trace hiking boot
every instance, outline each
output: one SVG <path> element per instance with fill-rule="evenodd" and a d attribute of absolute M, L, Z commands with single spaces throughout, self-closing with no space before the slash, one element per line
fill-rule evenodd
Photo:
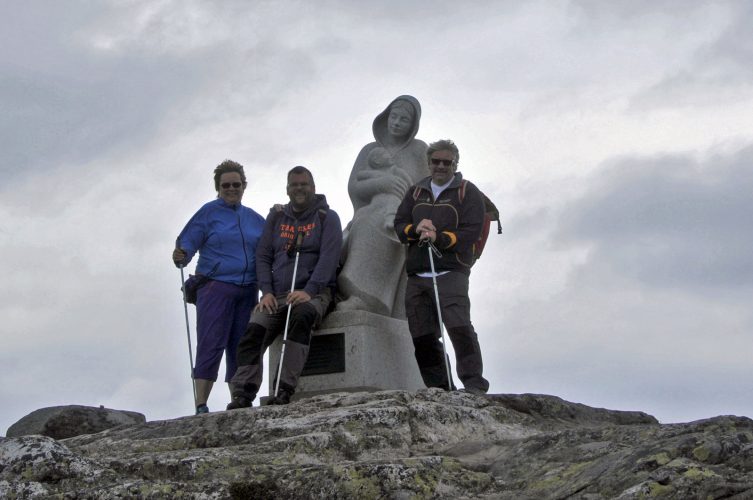
<path fill-rule="evenodd" d="M 486 395 L 487 391 L 484 390 L 479 388 L 473 387 L 464 387 L 464 388 L 460 390 L 460 392 L 464 392 L 472 394 L 478 396 L 482 396 Z"/>
<path fill-rule="evenodd" d="M 209 409 L 207 405 L 205 404 L 201 404 L 196 407 L 196 415 L 209 413 Z"/>
<path fill-rule="evenodd" d="M 279 389 L 277 397 L 273 396 L 268 400 L 267 405 L 285 405 L 289 404 L 292 394 L 288 391 L 284 389 Z"/>
<path fill-rule="evenodd" d="M 229 404 L 227 405 L 226 410 L 233 410 L 252 407 L 253 399 L 249 399 L 245 397 L 241 396 L 234 396 Z"/>

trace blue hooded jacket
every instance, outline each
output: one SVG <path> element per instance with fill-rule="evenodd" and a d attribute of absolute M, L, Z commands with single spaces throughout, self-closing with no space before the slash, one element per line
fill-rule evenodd
<path fill-rule="evenodd" d="M 187 265 L 198 250 L 199 256 L 196 272 L 218 281 L 239 285 L 257 284 L 255 252 L 264 226 L 264 218 L 250 208 L 240 205 L 230 205 L 220 198 L 204 204 L 188 222 L 176 240 L 176 246 L 187 252 L 183 265 Z"/>

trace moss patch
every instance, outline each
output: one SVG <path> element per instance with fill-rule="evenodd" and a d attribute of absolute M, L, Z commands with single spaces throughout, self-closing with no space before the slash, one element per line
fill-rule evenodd
<path fill-rule="evenodd" d="M 697 481 L 719 476 L 716 473 L 708 469 L 702 468 L 690 468 L 682 475 L 685 477 L 692 480 Z"/>
<path fill-rule="evenodd" d="M 354 467 L 345 471 L 341 478 L 345 480 L 340 485 L 343 493 L 350 498 L 379 498 L 383 496 L 377 477 L 371 476 L 366 476 Z"/>
<path fill-rule="evenodd" d="M 571 482 L 572 478 L 576 476 L 593 463 L 589 461 L 572 464 L 559 472 L 536 482 L 531 485 L 532 488 L 538 490 L 545 490 L 561 486 L 565 483 Z"/>
<path fill-rule="evenodd" d="M 648 483 L 649 491 L 649 497 L 659 497 L 668 495 L 673 492 L 673 487 L 666 485 L 662 485 L 657 482 L 653 482 Z"/>
<path fill-rule="evenodd" d="M 692 452 L 694 457 L 698 460 L 702 462 L 706 461 L 709 457 L 710 455 L 710 451 L 704 446 L 703 445 L 696 447 Z"/>

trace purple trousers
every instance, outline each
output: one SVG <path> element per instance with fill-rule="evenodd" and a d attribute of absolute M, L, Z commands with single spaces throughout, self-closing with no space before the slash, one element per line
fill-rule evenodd
<path fill-rule="evenodd" d="M 216 381 L 223 352 L 225 353 L 226 367 L 225 381 L 229 382 L 237 370 L 236 354 L 237 346 L 247 327 L 252 311 L 258 300 L 258 285 L 240 286 L 213 280 L 209 280 L 206 284 L 198 290 L 196 305 L 197 319 L 197 350 L 194 371 L 194 378 Z"/>

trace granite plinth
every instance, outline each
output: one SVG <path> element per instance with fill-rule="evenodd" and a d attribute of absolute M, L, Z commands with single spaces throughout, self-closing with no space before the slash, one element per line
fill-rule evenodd
<path fill-rule="evenodd" d="M 425 387 L 421 378 L 414 355 L 414 349 L 406 320 L 392 318 L 364 311 L 334 311 L 327 316 L 320 328 L 313 333 L 309 363 L 316 347 L 318 337 L 333 335 L 343 335 L 344 345 L 344 371 L 306 375 L 309 364 L 300 379 L 294 399 L 325 393 L 346 391 L 350 392 L 386 390 L 417 390 Z M 270 394 L 274 393 L 274 384 L 281 348 L 281 335 L 269 349 L 268 381 Z M 339 366 L 334 362 L 333 369 L 340 370 Z"/>

